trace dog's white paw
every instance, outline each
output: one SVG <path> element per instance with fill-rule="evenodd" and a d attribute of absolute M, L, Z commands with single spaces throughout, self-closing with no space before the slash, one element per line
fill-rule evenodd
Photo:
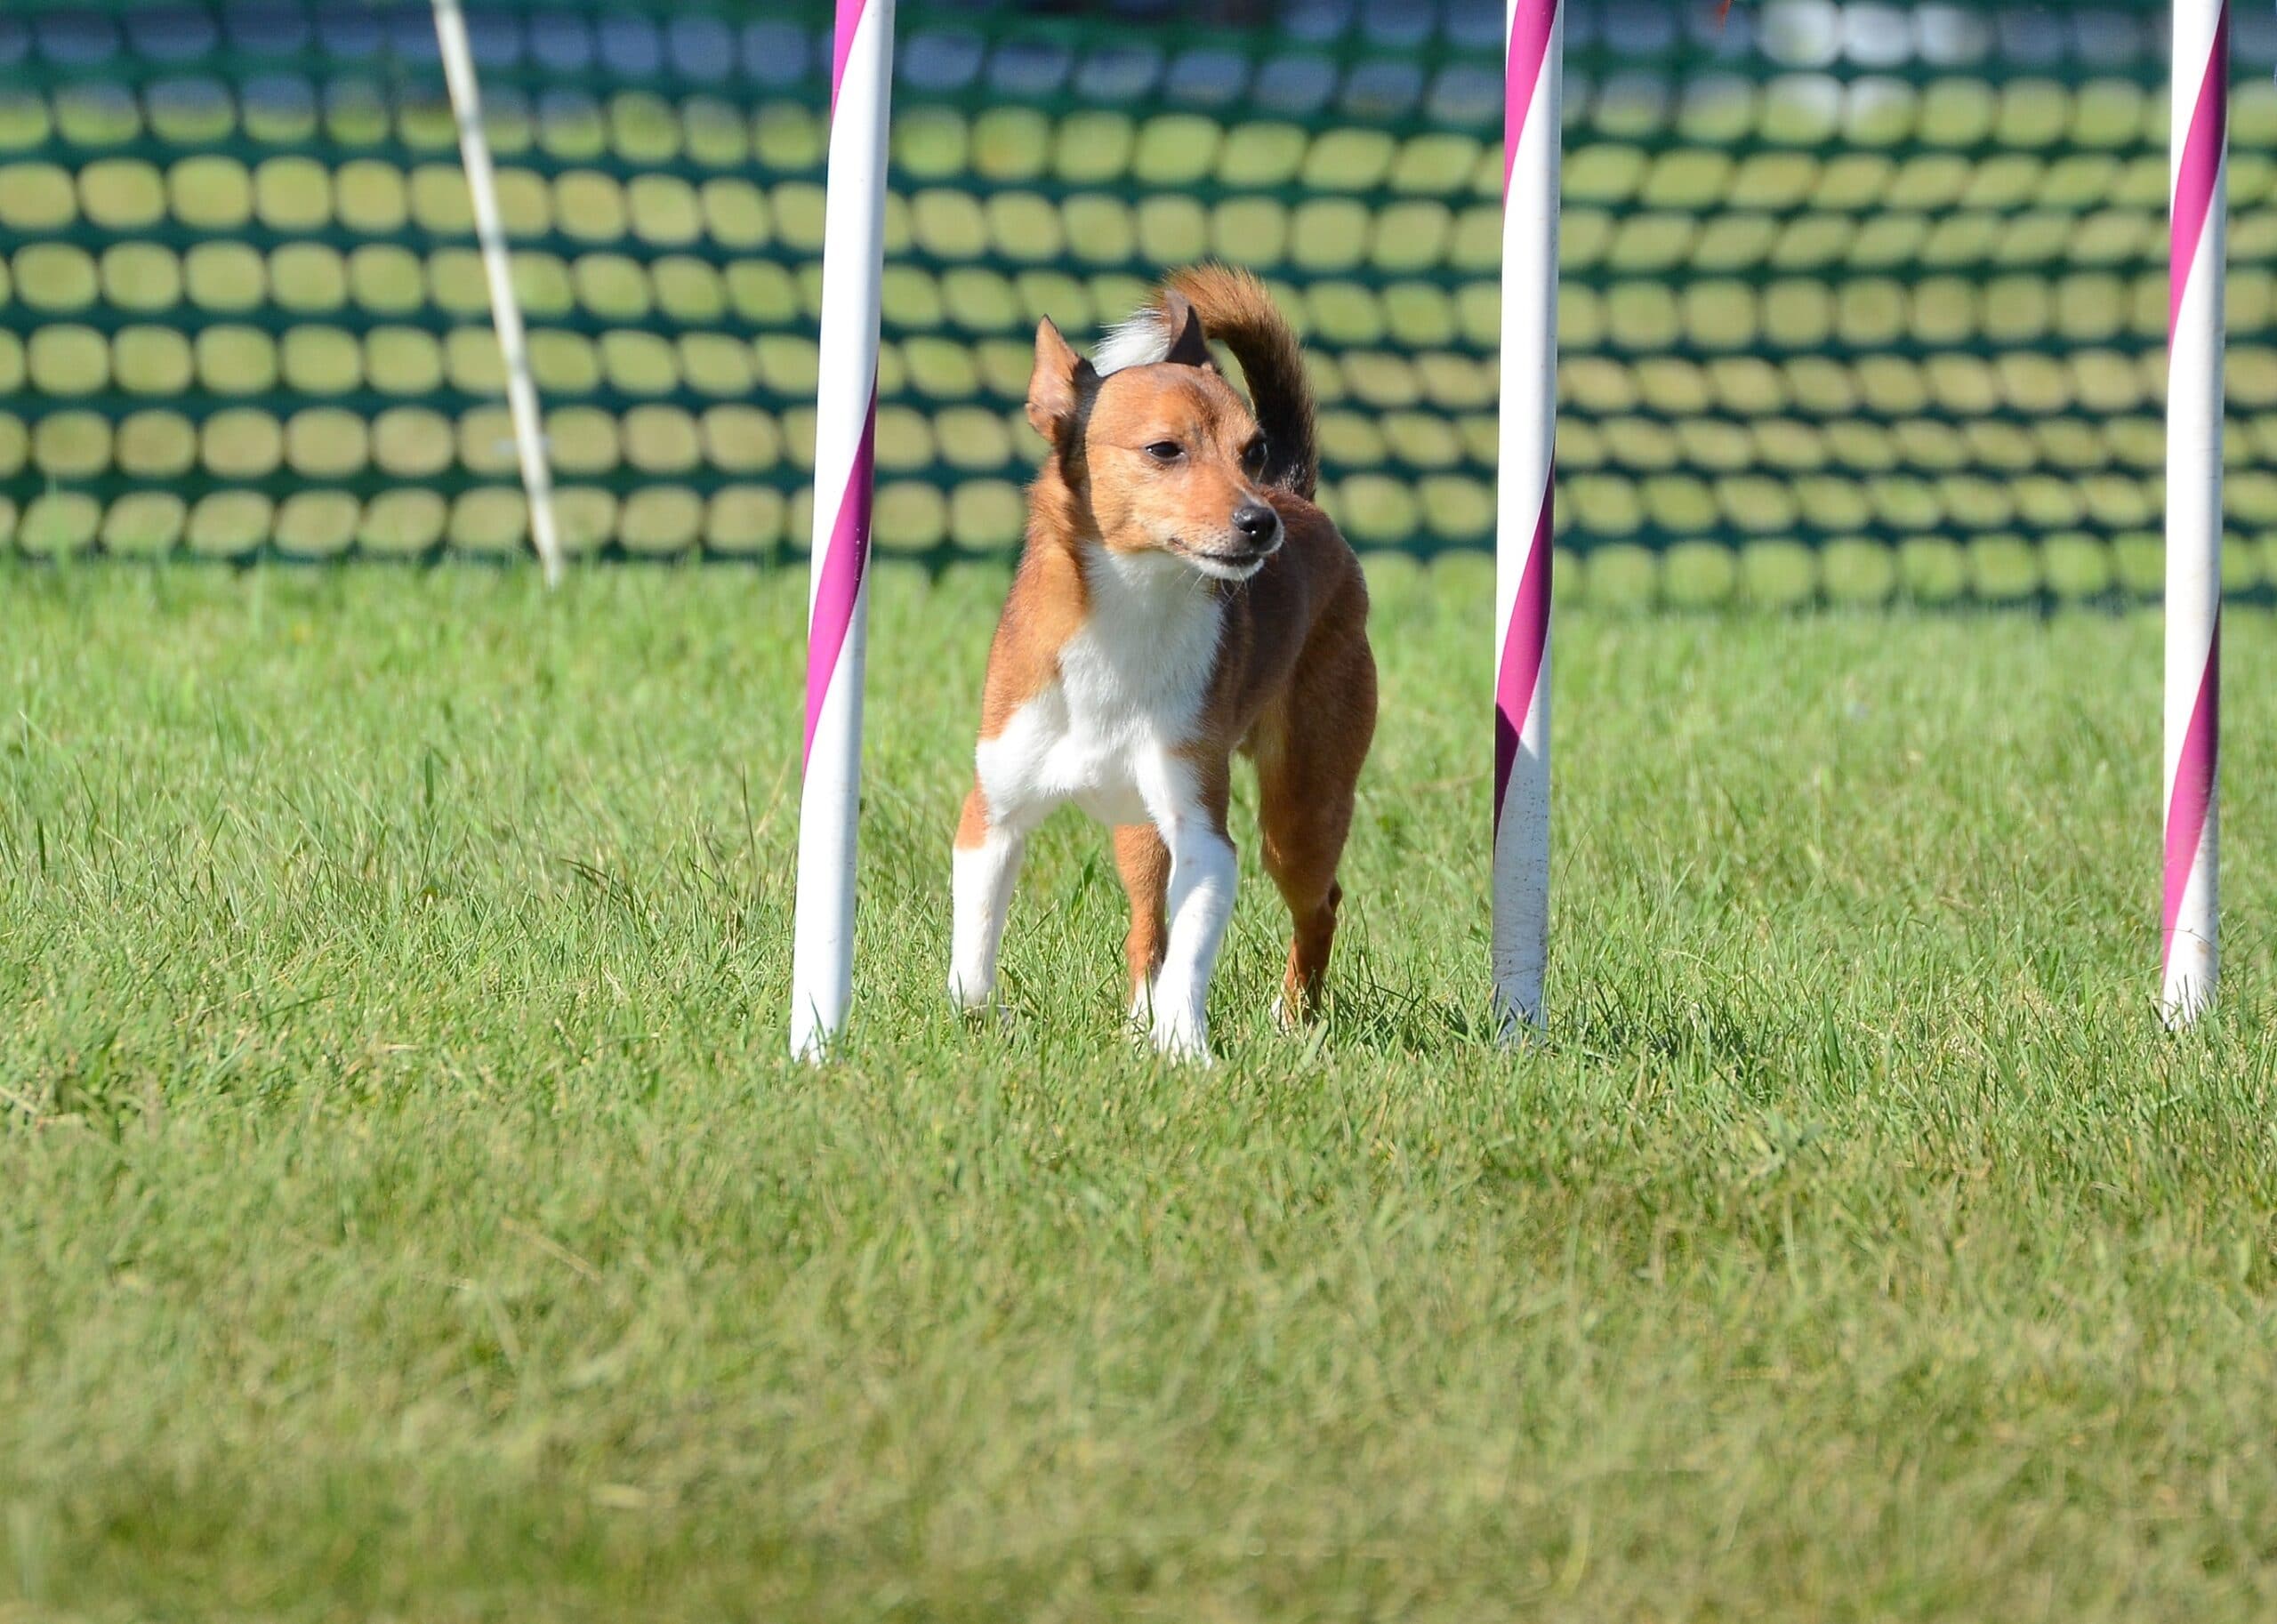
<path fill-rule="evenodd" d="M 1209 1044 L 1206 1025 L 1198 1011 L 1174 1008 L 1158 1009 L 1152 1026 L 1151 1040 L 1156 1052 L 1167 1058 L 1208 1066 L 1214 1061 Z"/>
<path fill-rule="evenodd" d="M 985 987 L 976 994 L 969 990 L 970 984 L 953 974 L 947 984 L 947 993 L 952 1009 L 970 1027 L 990 1028 L 1001 1033 L 1010 1033 L 1015 1023 L 1014 1011 L 1010 1005 L 997 1001 L 994 985 Z"/>

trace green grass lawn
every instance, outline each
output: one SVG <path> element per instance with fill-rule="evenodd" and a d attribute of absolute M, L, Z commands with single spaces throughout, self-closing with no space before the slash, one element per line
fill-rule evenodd
<path fill-rule="evenodd" d="M 945 1011 L 947 853 L 1001 573 L 876 581 L 857 1028 L 841 1065 L 809 1072 L 784 1059 L 803 579 L 742 570 L 591 572 L 546 600 L 530 571 L 18 569 L 0 576 L 0 1619 L 809 1620 L 2255 1620 L 2277 1607 L 2277 1076 L 2268 1041 L 2277 639 L 2264 614 L 2232 614 L 2225 762 L 2229 978 L 2218 1018 L 2176 1041 L 2152 1018 L 2158 849 L 2158 624 L 2149 616 L 1568 615 L 1557 632 L 1557 882 L 1549 1041 L 1515 1057 L 1484 1041 L 1489 575 L 1465 560 L 1376 568 L 1385 717 L 1346 874 L 1349 926 L 1325 1032 L 1286 1041 L 1266 1020 L 1283 924 L 1253 864 L 1215 992 L 1216 1070 L 1163 1067 L 1121 1035 L 1121 894 L 1099 834 L 1071 820 L 1040 839 L 1013 913 L 1010 1033 L 965 1032 Z"/>

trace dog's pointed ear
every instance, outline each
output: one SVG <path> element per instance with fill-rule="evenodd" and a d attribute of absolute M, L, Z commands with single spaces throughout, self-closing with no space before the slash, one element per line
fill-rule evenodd
<path fill-rule="evenodd" d="M 1054 446 L 1059 446 L 1067 430 L 1078 420 L 1085 397 L 1098 387 L 1098 376 L 1090 362 L 1077 354 L 1049 318 L 1041 320 L 1036 334 L 1034 364 L 1028 387 L 1026 411 L 1031 424 Z"/>
<path fill-rule="evenodd" d="M 1179 293 L 1166 290 L 1163 295 L 1162 314 L 1165 330 L 1170 336 L 1170 344 L 1163 360 L 1168 363 L 1215 369 L 1201 320 L 1187 300 Z"/>

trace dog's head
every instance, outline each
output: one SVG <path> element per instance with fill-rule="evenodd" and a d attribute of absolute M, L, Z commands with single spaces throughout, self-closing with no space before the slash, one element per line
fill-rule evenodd
<path fill-rule="evenodd" d="M 1259 485 L 1266 462 L 1264 437 L 1247 405 L 1213 364 L 1199 319 L 1185 299 L 1173 293 L 1139 319 L 1160 329 L 1138 358 L 1104 375 L 1074 351 L 1048 318 L 1040 324 L 1027 402 L 1028 419 L 1050 443 L 1071 492 L 1087 510 L 1103 545 L 1117 552 L 1160 551 L 1217 580 L 1241 581 L 1251 576 L 1282 544 L 1284 527 Z"/>

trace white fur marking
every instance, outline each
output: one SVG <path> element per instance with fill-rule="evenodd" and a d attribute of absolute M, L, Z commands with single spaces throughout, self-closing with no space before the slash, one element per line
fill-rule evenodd
<path fill-rule="evenodd" d="M 1216 579 L 1237 583 L 1248 580 L 1261 569 L 1270 552 L 1245 560 L 1232 562 L 1193 552 L 1182 555 L 1189 565 L 1200 574 Z"/>
<path fill-rule="evenodd" d="M 1102 376 L 1129 367 L 1157 364 L 1167 358 L 1171 339 L 1157 309 L 1146 306 L 1106 333 L 1093 358 L 1094 369 Z"/>
<path fill-rule="evenodd" d="M 1085 561 L 1092 614 L 1058 651 L 1058 679 L 1015 712 L 996 736 L 980 742 L 977 754 L 978 778 L 994 823 L 1021 835 L 1059 803 L 1071 800 L 1109 826 L 1159 820 L 1142 784 L 1191 736 L 1215 663 L 1223 611 L 1213 590 L 1179 559 L 1158 552 L 1121 556 L 1098 550 Z"/>
<path fill-rule="evenodd" d="M 1170 824 L 1164 832 L 1172 856 L 1168 888 L 1169 938 L 1163 965 L 1155 986 L 1153 1039 L 1158 1052 L 1210 1062 L 1206 1013 L 1208 986 L 1235 900 L 1239 871 L 1232 845 L 1198 817 Z"/>
<path fill-rule="evenodd" d="M 1153 990 L 1134 989 L 1134 1015 L 1149 1015 L 1154 1042 L 1165 1054 L 1208 1058 L 1204 999 L 1232 902 L 1236 870 L 1232 847 L 1212 829 L 1199 803 L 1193 772 L 1174 752 L 1191 739 L 1215 669 L 1224 610 L 1214 589 L 1181 559 L 1155 551 L 1124 555 L 1095 549 L 1084 560 L 1091 614 L 1058 651 L 1058 678 L 1012 714 L 1000 733 L 978 744 L 976 768 L 992 823 L 989 843 L 957 853 L 953 993 L 965 1002 L 983 1001 L 994 982 L 995 949 L 1019 842 L 1054 807 L 1071 800 L 1108 826 L 1149 823 L 1163 832 L 1171 857 L 1169 893 L 1170 937 L 1165 965 Z M 1012 849 L 1009 861 L 983 858 L 1001 840 Z"/>
<path fill-rule="evenodd" d="M 956 848 L 953 855 L 953 953 L 948 990 L 952 1003 L 967 1011 L 984 1009 L 993 998 L 996 983 L 998 952 L 1024 848 L 1024 838 L 993 824 L 979 847 Z"/>

